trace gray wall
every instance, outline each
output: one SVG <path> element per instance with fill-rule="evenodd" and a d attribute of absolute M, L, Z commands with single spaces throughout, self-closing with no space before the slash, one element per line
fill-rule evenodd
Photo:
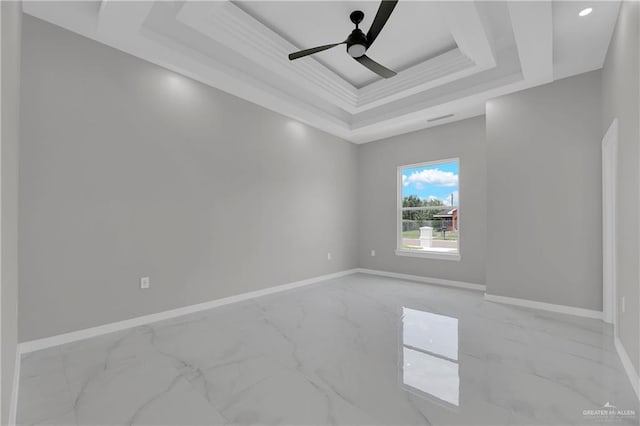
<path fill-rule="evenodd" d="M 594 71 L 488 101 L 486 108 L 487 134 L 488 222 L 486 286 L 489 294 L 513 297 L 596 310 L 602 310 L 601 165 L 601 72 Z"/>
<path fill-rule="evenodd" d="M 19 337 L 22 342 L 356 267 L 357 221 L 355 205 L 357 178 L 357 146 L 204 85 L 176 75 L 167 70 L 30 17 L 25 17 L 23 36 L 23 128 L 20 168 L 20 252 Z M 139 277 L 151 276 L 152 289 L 139 290 Z"/>
<path fill-rule="evenodd" d="M 359 246 L 360 267 L 430 277 L 484 284 L 485 278 L 486 205 L 487 190 L 486 185 L 486 165 L 485 122 L 484 117 L 478 117 L 366 144 L 359 147 L 359 200 L 358 204 L 360 225 Z M 443 159 L 460 157 L 460 198 L 461 202 L 460 243 L 461 261 L 414 258 L 395 255 L 397 220 L 397 166 Z M 376 257 L 370 257 L 371 248 L 376 250 Z"/>
<path fill-rule="evenodd" d="M 1 424 L 7 424 L 13 384 L 17 339 L 18 260 L 18 170 L 20 75 L 21 4 L 17 2 L 1 2 L 1 88 L 2 98 L 0 123 L 1 131 L 1 217 L 1 321 L 1 367 L 0 372 L 2 397 L 0 402 Z"/>
<path fill-rule="evenodd" d="M 617 24 L 604 65 L 603 74 L 603 102 L 602 135 L 606 132 L 615 117 L 619 119 L 617 223 L 618 229 L 617 243 L 618 261 L 617 267 L 618 325 L 619 336 L 637 371 L 640 370 L 639 338 L 640 328 L 640 319 L 639 294 L 640 278 L 638 273 L 639 253 L 639 171 L 639 146 L 640 140 L 639 127 L 639 52 L 640 48 L 639 37 L 640 3 L 624 1 L 621 6 Z M 626 296 L 626 313 L 622 315 L 620 297 Z"/>

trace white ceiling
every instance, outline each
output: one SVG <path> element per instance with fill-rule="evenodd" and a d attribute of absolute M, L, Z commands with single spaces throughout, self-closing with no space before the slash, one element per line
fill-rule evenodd
<path fill-rule="evenodd" d="M 348 56 L 343 46 L 295 61 L 288 61 L 287 54 L 297 50 L 344 40 L 353 28 L 348 15 L 357 8 L 366 14 L 361 28 L 366 32 L 377 10 L 379 2 L 359 1 L 236 1 L 124 1 L 104 0 L 91 2 L 24 1 L 23 9 L 27 13 L 147 60 L 356 143 L 361 143 L 483 114 L 485 102 L 490 98 L 602 67 L 619 8 L 619 1 L 490 2 L 478 1 L 400 1 L 384 29 L 368 53 L 370 57 L 399 73 L 391 79 L 381 79 Z M 577 12 L 588 6 L 595 8 L 591 15 L 580 19 Z M 446 119 L 429 121 L 443 115 Z"/>

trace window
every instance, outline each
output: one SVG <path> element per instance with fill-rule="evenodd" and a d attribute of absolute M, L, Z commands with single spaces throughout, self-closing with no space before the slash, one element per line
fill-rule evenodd
<path fill-rule="evenodd" d="M 397 247 L 396 254 L 410 256 L 454 260 L 460 260 L 459 244 L 460 222 L 459 179 L 459 159 L 449 159 L 445 160 L 398 167 L 398 202 Z"/>

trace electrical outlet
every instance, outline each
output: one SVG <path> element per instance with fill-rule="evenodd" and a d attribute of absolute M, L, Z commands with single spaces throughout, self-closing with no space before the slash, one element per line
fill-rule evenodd
<path fill-rule="evenodd" d="M 371 256 L 374 257 L 376 256 L 376 253 L 374 249 L 372 249 L 371 252 Z"/>
<path fill-rule="evenodd" d="M 626 300 L 625 296 L 622 296 L 621 301 L 621 310 L 623 314 L 626 312 Z"/>
<path fill-rule="evenodd" d="M 140 288 L 142 289 L 146 289 L 150 288 L 150 278 L 148 277 L 142 277 L 140 280 Z"/>
<path fill-rule="evenodd" d="M 327 260 L 330 260 L 328 261 L 332 260 L 332 256 L 330 252 L 328 253 L 327 254 Z"/>

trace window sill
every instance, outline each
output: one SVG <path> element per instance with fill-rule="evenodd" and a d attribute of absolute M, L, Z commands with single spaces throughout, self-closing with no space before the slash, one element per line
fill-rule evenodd
<path fill-rule="evenodd" d="M 403 256 L 420 258 L 435 259 L 439 260 L 460 261 L 462 256 L 458 253 L 441 253 L 429 251 L 406 250 L 400 249 L 396 249 L 394 253 L 398 256 Z"/>

